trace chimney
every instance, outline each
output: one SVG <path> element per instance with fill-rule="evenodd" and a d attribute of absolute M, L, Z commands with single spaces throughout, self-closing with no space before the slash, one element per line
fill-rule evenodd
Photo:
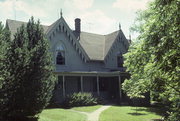
<path fill-rule="evenodd" d="M 76 18 L 75 21 L 75 32 L 80 33 L 81 31 L 81 22 L 80 24 L 81 20 L 78 18 Z"/>

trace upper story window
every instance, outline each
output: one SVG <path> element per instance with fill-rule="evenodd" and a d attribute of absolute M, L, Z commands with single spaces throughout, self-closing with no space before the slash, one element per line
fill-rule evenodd
<path fill-rule="evenodd" d="M 117 57 L 117 67 L 123 67 L 123 65 L 124 63 L 122 54 L 119 54 Z"/>
<path fill-rule="evenodd" d="M 65 65 L 65 50 L 63 46 L 61 45 L 57 47 L 56 50 L 56 64 L 59 65 Z"/>

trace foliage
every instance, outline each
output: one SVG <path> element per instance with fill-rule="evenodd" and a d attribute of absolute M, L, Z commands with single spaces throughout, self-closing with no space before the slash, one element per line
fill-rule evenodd
<path fill-rule="evenodd" d="M 41 26 L 39 20 L 38 22 L 34 22 L 33 16 L 26 25 L 23 25 L 18 29 L 16 35 L 15 33 L 14 38 L 9 44 L 9 49 L 6 55 L 6 61 L 5 65 L 8 72 L 10 76 L 6 76 L 3 80 L 4 82 L 2 86 L 2 90 L 5 95 L 1 98 L 4 100 L 4 104 L 1 107 L 1 115 L 4 117 L 22 117 L 33 116 L 41 112 L 47 105 L 52 95 L 52 91 L 54 87 L 55 79 L 53 75 L 53 68 L 51 56 L 49 50 L 49 44 L 43 33 L 43 30 Z"/>
<path fill-rule="evenodd" d="M 74 93 L 70 95 L 67 96 L 64 102 L 67 107 L 83 106 L 95 105 L 99 103 L 98 102 L 97 98 L 93 97 L 94 96 L 90 93 L 84 93 L 80 92 L 78 93 Z"/>
<path fill-rule="evenodd" d="M 131 97 L 141 97 L 143 93 L 150 91 L 157 97 L 158 97 L 160 101 L 169 106 L 170 106 L 169 111 L 170 116 L 166 119 L 169 120 L 175 121 L 180 118 L 180 113 L 176 113 L 180 111 L 179 105 L 180 89 L 180 38 L 179 40 L 180 34 L 180 26 L 179 22 L 180 16 L 179 12 L 180 10 L 180 0 L 156 0 L 149 4 L 149 8 L 147 10 L 139 12 L 137 20 L 137 24 L 132 28 L 140 33 L 140 34 L 138 43 L 134 43 L 130 48 L 128 53 L 125 56 L 126 60 L 125 65 L 130 73 L 131 75 L 131 79 L 124 81 L 123 88 L 127 93 Z"/>

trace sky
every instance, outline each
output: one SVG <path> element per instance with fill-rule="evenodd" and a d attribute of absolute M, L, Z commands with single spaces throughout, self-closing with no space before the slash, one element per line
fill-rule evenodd
<path fill-rule="evenodd" d="M 136 12 L 139 10 L 143 10 L 147 8 L 147 3 L 151 0 L 0 0 L 0 21 L 2 21 L 4 25 L 6 21 L 6 19 L 11 19 L 16 20 L 23 21 L 27 22 L 31 16 L 34 16 L 35 20 L 40 19 L 41 24 L 46 25 L 50 25 L 56 21 L 60 16 L 60 10 L 62 9 L 63 16 L 67 23 L 70 27 L 72 29 L 74 29 L 74 19 L 76 18 L 80 18 L 81 20 L 81 30 L 87 32 L 95 33 L 100 34 L 108 34 L 113 32 L 119 30 L 119 23 L 121 24 L 121 28 L 125 35 L 128 40 L 130 34 L 133 40 L 137 35 L 132 33 L 129 29 L 133 24 L 136 17 Z"/>

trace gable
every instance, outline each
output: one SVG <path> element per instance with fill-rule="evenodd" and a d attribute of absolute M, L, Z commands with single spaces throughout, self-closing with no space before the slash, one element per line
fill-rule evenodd
<path fill-rule="evenodd" d="M 87 61 L 89 60 L 89 57 L 84 50 L 80 44 L 77 40 L 77 39 L 73 33 L 73 32 L 69 27 L 65 21 L 63 17 L 61 17 L 61 18 L 51 25 L 49 29 L 47 30 L 46 34 L 50 41 L 53 41 L 52 37 L 56 35 L 55 34 L 59 31 L 62 32 L 66 33 L 64 34 L 70 39 L 68 39 L 71 44 L 72 44 L 76 51 L 80 56 L 82 60 L 86 62 Z"/>
<path fill-rule="evenodd" d="M 128 41 L 121 30 L 120 29 L 117 33 L 113 33 L 118 35 L 112 36 L 114 35 L 111 35 L 114 41 L 110 43 L 112 45 L 108 47 L 110 48 L 105 51 L 107 52 L 105 57 L 104 60 L 104 61 L 108 61 L 107 60 L 112 53 L 113 53 L 115 47 L 116 49 L 117 46 L 121 46 L 121 50 L 120 53 L 124 53 L 127 52 L 127 51 L 129 47 L 129 42 Z M 118 51 L 117 53 L 119 53 Z"/>
<path fill-rule="evenodd" d="M 114 32 L 110 34 L 106 35 L 105 46 L 105 52 L 104 53 L 105 57 L 104 58 L 106 57 L 112 46 L 114 42 L 119 35 L 119 31 L 115 31 L 117 32 Z"/>

